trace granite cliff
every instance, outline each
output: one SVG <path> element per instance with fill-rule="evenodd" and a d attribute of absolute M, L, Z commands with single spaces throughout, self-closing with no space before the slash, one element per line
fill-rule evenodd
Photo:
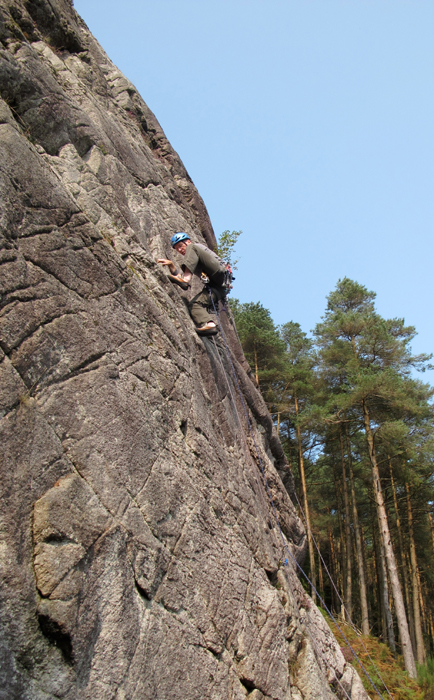
<path fill-rule="evenodd" d="M 0 289 L 1 601 L 0 698 L 34 700 L 88 698 L 94 700 L 232 700 L 272 698 L 276 700 L 365 696 L 358 675 L 347 665 L 323 618 L 301 586 L 294 565 L 304 557 L 306 535 L 290 499 L 292 479 L 265 405 L 254 384 L 228 314 L 220 314 L 230 349 L 230 361 L 222 342 L 198 338 L 185 305 L 186 294 L 170 284 L 155 259 L 169 256 L 169 236 L 178 229 L 213 247 L 215 239 L 205 206 L 155 118 L 132 85 L 110 61 L 67 0 L 0 0 Z M 292 558 L 288 561 L 261 476 L 254 441 L 257 445 Z M 253 431 L 250 435 L 230 362 L 234 368 Z"/>

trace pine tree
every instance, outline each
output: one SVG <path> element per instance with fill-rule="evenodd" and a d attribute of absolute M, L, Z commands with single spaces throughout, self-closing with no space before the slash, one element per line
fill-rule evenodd
<path fill-rule="evenodd" d="M 289 322 L 280 327 L 280 335 L 286 348 L 284 369 L 279 381 L 274 383 L 274 395 L 279 425 L 281 412 L 286 413 L 287 430 L 289 433 L 289 421 L 293 424 L 295 430 L 299 473 L 302 493 L 303 509 L 306 521 L 310 567 L 310 572 L 312 583 L 312 598 L 316 601 L 316 571 L 311 519 L 307 492 L 303 437 L 302 432 L 302 413 L 307 401 L 314 393 L 314 376 L 313 372 L 314 360 L 312 349 L 313 343 L 301 329 L 300 324 L 293 322 Z"/>
<path fill-rule="evenodd" d="M 274 420 L 292 469 L 299 474 L 301 498 L 308 525 L 310 576 L 315 587 L 318 576 L 321 595 L 335 611 L 341 605 L 334 584 L 322 579 L 323 570 L 329 569 L 349 612 L 353 613 L 364 634 L 377 633 L 395 650 L 395 623 L 399 628 L 401 648 L 407 670 L 414 677 L 416 655 L 419 663 L 434 650 L 434 527 L 433 523 L 434 423 L 431 387 L 414 378 L 413 369 L 425 369 L 429 356 L 412 356 L 409 346 L 416 331 L 401 319 L 382 319 L 374 309 L 375 294 L 356 282 L 344 278 L 330 295 L 325 315 L 315 330 L 316 347 L 296 323 L 290 322 L 279 328 L 274 324 L 269 311 L 259 303 L 242 304 L 236 300 L 231 301 L 241 342 Z M 313 528 L 321 554 L 318 568 L 314 553 Z"/>
<path fill-rule="evenodd" d="M 356 408 L 362 418 L 370 462 L 374 497 L 381 536 L 381 544 L 384 549 L 400 634 L 402 651 L 406 668 L 411 677 L 416 677 L 416 669 L 406 614 L 389 527 L 376 451 L 376 435 L 385 427 L 400 430 L 406 414 L 419 415 L 424 409 L 415 396 L 415 386 L 409 378 L 410 367 L 424 367 L 429 356 L 412 357 L 408 344 L 415 335 L 414 327 L 405 327 L 403 319 L 384 320 L 375 311 L 374 304 L 375 294 L 357 283 L 346 278 L 339 281 L 336 290 L 329 295 L 325 318 L 314 330 L 320 349 L 321 361 L 327 368 L 336 383 L 342 383 L 342 390 L 332 398 L 335 418 L 338 422 L 347 411 Z"/>
<path fill-rule="evenodd" d="M 229 301 L 240 340 L 247 360 L 254 370 L 256 382 L 264 393 L 272 381 L 277 379 L 283 368 L 285 347 L 268 309 L 264 308 L 260 302 L 241 303 L 236 298 Z"/>

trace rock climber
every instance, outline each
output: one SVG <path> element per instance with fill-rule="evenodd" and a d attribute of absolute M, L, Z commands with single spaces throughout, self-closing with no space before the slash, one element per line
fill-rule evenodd
<path fill-rule="evenodd" d="M 171 281 L 185 289 L 189 287 L 193 274 L 203 279 L 204 274 L 209 280 L 206 287 L 189 302 L 189 311 L 196 326 L 196 330 L 199 335 L 212 335 L 218 332 L 217 326 L 209 310 L 211 304 L 210 293 L 215 304 L 226 296 L 227 290 L 224 286 L 227 270 L 225 263 L 212 251 L 204 245 L 199 243 L 193 243 L 186 233 L 179 232 L 174 234 L 171 239 L 171 247 L 184 257 L 184 263 L 181 267 L 183 274 L 179 274 L 175 265 L 171 260 L 158 258 L 157 263 L 168 266 L 170 273 L 169 277 Z"/>

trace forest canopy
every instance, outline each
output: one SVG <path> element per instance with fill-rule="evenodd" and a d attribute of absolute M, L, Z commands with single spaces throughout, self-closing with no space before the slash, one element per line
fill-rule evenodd
<path fill-rule="evenodd" d="M 431 355 L 412 355 L 411 342 L 417 331 L 399 318 L 383 319 L 375 309 L 375 293 L 345 277 L 328 296 L 325 313 L 310 337 L 292 320 L 278 327 L 261 303 L 242 303 L 236 299 L 229 301 L 239 336 L 254 377 L 266 401 L 296 481 L 296 497 L 308 534 L 309 558 L 305 565 L 312 584 L 311 594 L 317 600 L 316 590 L 329 609 L 354 622 L 364 633 L 377 636 L 403 655 L 405 666 L 411 677 L 416 675 L 416 662 L 422 665 L 434 650 L 434 563 L 433 489 L 434 433 L 433 387 L 418 378 L 418 373 L 430 368 Z"/>

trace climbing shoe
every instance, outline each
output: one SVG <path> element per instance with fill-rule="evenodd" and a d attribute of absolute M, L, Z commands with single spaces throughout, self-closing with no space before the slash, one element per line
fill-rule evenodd
<path fill-rule="evenodd" d="M 196 332 L 200 335 L 214 335 L 218 333 L 218 329 L 216 325 L 212 322 L 207 322 L 207 323 L 197 328 L 196 327 Z"/>
<path fill-rule="evenodd" d="M 187 289 L 191 286 L 183 280 L 180 276 L 177 276 L 169 274 L 168 277 L 171 282 L 179 286 L 180 287 L 184 290 L 189 290 Z"/>

